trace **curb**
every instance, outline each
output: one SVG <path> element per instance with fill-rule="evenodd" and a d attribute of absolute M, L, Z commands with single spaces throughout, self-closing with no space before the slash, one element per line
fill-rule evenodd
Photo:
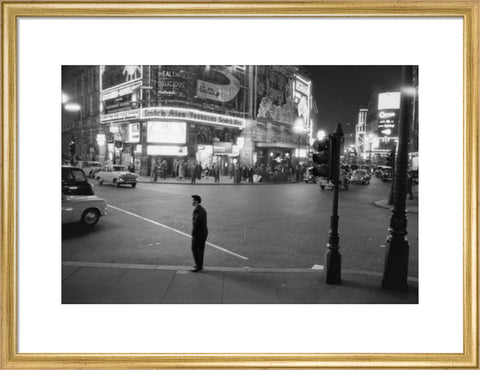
<path fill-rule="evenodd" d="M 137 180 L 137 183 L 157 184 L 176 185 L 216 185 L 214 186 L 222 185 L 220 186 L 227 185 L 227 186 L 234 185 L 242 185 L 246 186 L 259 185 L 261 186 L 266 185 L 282 185 L 297 184 L 301 182 L 272 182 L 250 183 L 213 183 L 197 182 L 193 184 L 189 182 L 173 182 L 155 181 L 141 180 Z"/>
<path fill-rule="evenodd" d="M 386 198 L 381 200 L 375 201 L 373 204 L 377 207 L 385 209 L 390 210 L 393 208 L 393 205 L 389 205 L 388 206 Z M 417 209 L 408 209 L 408 205 L 406 208 L 407 208 L 406 211 L 407 213 L 418 214 L 418 205 L 416 206 L 412 206 Z"/>

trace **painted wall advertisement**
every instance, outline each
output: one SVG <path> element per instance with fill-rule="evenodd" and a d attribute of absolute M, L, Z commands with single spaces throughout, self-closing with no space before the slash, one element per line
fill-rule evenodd
<path fill-rule="evenodd" d="M 103 91 L 110 89 L 110 88 L 125 84 L 138 80 L 142 78 L 142 65 L 100 65 L 100 90 Z"/>
<path fill-rule="evenodd" d="M 302 78 L 298 78 L 289 68 L 282 66 L 256 66 L 256 73 L 257 80 L 256 89 L 256 118 L 262 120 L 284 123 L 293 125 L 297 117 L 303 116 L 308 123 L 308 113 L 310 109 L 310 82 Z"/>

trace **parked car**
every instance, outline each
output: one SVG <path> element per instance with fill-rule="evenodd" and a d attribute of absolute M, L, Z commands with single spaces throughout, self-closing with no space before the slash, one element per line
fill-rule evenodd
<path fill-rule="evenodd" d="M 66 195 L 62 192 L 62 224 L 69 223 L 80 222 L 85 225 L 90 227 L 95 225 L 101 217 L 107 214 L 106 209 L 107 203 L 105 200 L 93 195 Z"/>
<path fill-rule="evenodd" d="M 117 187 L 121 185 L 128 184 L 134 188 L 137 183 L 137 175 L 128 171 L 127 167 L 122 165 L 114 165 L 110 164 L 102 167 L 100 171 L 95 174 L 95 178 L 100 186 L 104 183 L 110 183 Z"/>
<path fill-rule="evenodd" d="M 89 183 L 87 178 L 84 172 L 81 168 L 72 166 L 62 166 L 62 194 L 67 195 L 94 195 L 93 186 Z"/>
<path fill-rule="evenodd" d="M 102 166 L 101 162 L 93 161 L 84 161 L 82 164 L 82 168 L 86 175 L 90 178 L 95 178 L 95 173 L 99 171 L 102 167 Z"/>
<path fill-rule="evenodd" d="M 354 171 L 353 172 L 351 178 L 351 183 L 356 184 L 361 184 L 368 185 L 370 180 L 370 176 L 367 171 L 368 170 L 362 169 L 358 169 Z"/>

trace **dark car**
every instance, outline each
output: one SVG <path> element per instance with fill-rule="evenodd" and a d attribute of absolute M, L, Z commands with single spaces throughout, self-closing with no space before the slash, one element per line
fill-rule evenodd
<path fill-rule="evenodd" d="M 383 169 L 381 177 L 382 181 L 387 182 L 392 181 L 393 175 L 393 170 L 391 169 Z"/>
<path fill-rule="evenodd" d="M 358 169 L 353 172 L 351 177 L 350 182 L 354 184 L 366 184 L 368 185 L 370 180 L 370 176 L 367 171 L 368 170 L 362 169 Z"/>
<path fill-rule="evenodd" d="M 87 178 L 84 172 L 81 168 L 70 166 L 62 166 L 62 193 L 65 195 L 94 195 L 93 186 L 89 183 Z"/>

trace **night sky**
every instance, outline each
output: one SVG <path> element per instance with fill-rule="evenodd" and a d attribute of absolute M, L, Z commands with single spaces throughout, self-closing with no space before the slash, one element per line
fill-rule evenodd
<path fill-rule="evenodd" d="M 313 98 L 316 102 L 319 113 L 318 114 L 319 128 L 329 132 L 334 130 L 337 122 L 343 123 L 344 131 L 353 132 L 355 125 L 358 121 L 358 112 L 360 108 L 367 108 L 374 86 L 379 85 L 388 85 L 399 86 L 401 79 L 401 66 L 303 66 L 308 71 L 313 82 Z M 347 127 L 345 123 L 351 123 Z"/>

